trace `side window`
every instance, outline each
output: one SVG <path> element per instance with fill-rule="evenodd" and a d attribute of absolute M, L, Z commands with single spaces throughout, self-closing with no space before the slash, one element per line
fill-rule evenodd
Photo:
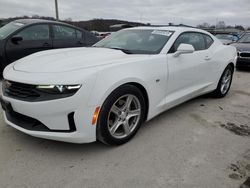
<path fill-rule="evenodd" d="M 23 38 L 23 41 L 36 40 L 45 40 L 49 39 L 49 26 L 45 24 L 41 25 L 39 25 L 29 26 L 29 27 L 24 29 L 17 34 L 19 36 Z"/>
<path fill-rule="evenodd" d="M 88 46 L 90 46 L 96 43 L 98 40 L 94 35 L 88 32 L 85 32 L 85 42 L 86 42 Z"/>
<path fill-rule="evenodd" d="M 54 39 L 65 39 L 67 40 L 72 39 L 76 39 L 76 30 L 74 28 L 66 27 L 68 26 L 57 25 L 53 25 Z"/>
<path fill-rule="evenodd" d="M 213 40 L 210 36 L 204 34 L 204 36 L 206 43 L 206 49 L 207 49 L 212 45 L 214 41 Z"/>
<path fill-rule="evenodd" d="M 82 39 L 83 38 L 82 34 L 83 35 L 82 31 L 76 30 L 76 35 L 77 39 Z"/>
<path fill-rule="evenodd" d="M 184 43 L 185 44 L 189 44 L 193 46 L 195 50 L 195 51 L 204 50 L 206 49 L 206 44 L 202 34 L 200 33 L 195 33 L 187 32 L 189 33 L 184 33 L 179 36 L 173 45 L 171 51 L 170 49 L 171 53 L 177 52 L 176 51 L 180 44 Z"/>

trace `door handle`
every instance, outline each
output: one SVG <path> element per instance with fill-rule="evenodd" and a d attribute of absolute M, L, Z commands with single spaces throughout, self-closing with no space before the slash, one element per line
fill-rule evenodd
<path fill-rule="evenodd" d="M 51 47 L 51 45 L 50 44 L 46 42 L 46 43 L 43 44 L 43 47 Z"/>
<path fill-rule="evenodd" d="M 82 45 L 83 44 L 80 40 L 79 42 L 78 40 L 77 45 Z"/>
<path fill-rule="evenodd" d="M 209 60 L 211 60 L 211 57 L 207 55 L 207 57 L 206 55 L 204 59 L 208 61 Z"/>

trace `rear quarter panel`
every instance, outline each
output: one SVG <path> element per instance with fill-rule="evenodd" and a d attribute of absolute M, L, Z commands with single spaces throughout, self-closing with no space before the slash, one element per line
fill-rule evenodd
<path fill-rule="evenodd" d="M 223 72 L 228 65 L 228 64 L 233 63 L 234 65 L 236 64 L 237 52 L 235 47 L 227 45 L 223 45 L 220 41 L 218 41 L 215 46 L 213 50 L 213 64 L 214 62 L 217 66 L 216 67 L 216 73 L 217 77 L 216 78 L 217 82 L 215 83 L 218 83 L 221 76 Z"/>

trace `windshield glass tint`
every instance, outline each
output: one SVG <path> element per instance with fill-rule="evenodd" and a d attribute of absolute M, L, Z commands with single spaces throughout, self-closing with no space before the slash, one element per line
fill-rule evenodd
<path fill-rule="evenodd" d="M 225 35 L 219 34 L 215 36 L 219 39 L 229 40 L 233 40 L 234 36 L 232 35 Z"/>
<path fill-rule="evenodd" d="M 172 35 L 174 31 L 160 30 L 142 30 L 138 29 L 134 30 L 130 29 L 132 30 L 122 30 L 112 34 L 108 37 L 95 44 L 94 47 L 101 47 L 115 49 L 120 49 L 126 53 L 137 54 L 158 54 L 162 49 Z"/>
<path fill-rule="evenodd" d="M 0 39 L 3 39 L 7 37 L 7 36 L 23 26 L 25 24 L 15 22 L 11 22 L 13 23 L 10 23 L 0 28 Z"/>
<path fill-rule="evenodd" d="M 244 35 L 238 42 L 243 43 L 250 43 L 250 33 L 248 33 Z"/>

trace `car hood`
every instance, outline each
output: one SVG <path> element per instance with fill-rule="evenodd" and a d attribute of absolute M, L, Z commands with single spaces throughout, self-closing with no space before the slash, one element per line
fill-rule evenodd
<path fill-rule="evenodd" d="M 233 42 L 230 40 L 224 39 L 220 39 L 220 41 L 224 44 L 229 44 Z"/>
<path fill-rule="evenodd" d="M 232 45 L 236 47 L 238 51 L 250 51 L 250 43 L 233 43 Z"/>
<path fill-rule="evenodd" d="M 60 72 L 64 72 L 95 67 L 97 66 L 101 66 L 114 63 L 121 63 L 133 61 L 143 58 L 148 55 L 142 55 L 126 54 L 119 50 L 114 50 L 112 49 L 91 47 L 89 48 L 74 48 L 51 50 L 40 52 L 34 54 L 21 59 L 15 62 L 13 66 L 14 70 L 19 71 L 26 72 L 39 73 Z"/>

